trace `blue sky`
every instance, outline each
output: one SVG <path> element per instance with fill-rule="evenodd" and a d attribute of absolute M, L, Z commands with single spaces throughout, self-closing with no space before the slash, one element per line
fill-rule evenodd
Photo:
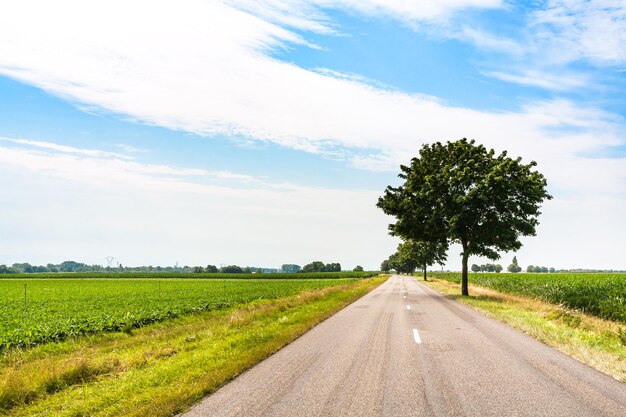
<path fill-rule="evenodd" d="M 22 262 L 45 263 L 70 259 L 103 264 L 105 256 L 114 256 L 125 264 L 186 264 L 231 263 L 268 266 L 317 260 L 374 268 L 394 250 L 397 241 L 386 234 L 387 219 L 374 205 L 386 185 L 395 183 L 399 164 L 407 162 L 425 142 L 471 137 L 490 147 L 537 161 L 556 199 L 546 204 L 537 237 L 528 238 L 517 256 L 521 263 L 563 267 L 626 268 L 623 258 L 626 203 L 626 83 L 626 6 L 620 1 L 559 0 L 524 2 L 465 0 L 407 2 L 392 0 L 274 0 L 189 1 L 184 7 L 168 1 L 47 2 L 28 0 L 0 6 L 0 184 L 2 188 L 0 226 L 0 263 Z M 457 248 L 452 248 L 447 267 L 458 270 Z M 503 254 L 502 264 L 507 264 L 514 254 Z"/>

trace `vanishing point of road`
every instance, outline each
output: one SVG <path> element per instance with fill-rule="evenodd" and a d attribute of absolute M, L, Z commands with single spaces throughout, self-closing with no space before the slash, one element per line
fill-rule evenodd
<path fill-rule="evenodd" d="M 626 384 L 621 383 L 511 328 L 435 292 L 411 277 L 393 276 L 381 286 L 319 325 L 286 347 L 240 376 L 192 408 L 186 416 L 243 416 L 325 417 L 340 416 L 561 416 L 565 417 L 626 416 Z"/>

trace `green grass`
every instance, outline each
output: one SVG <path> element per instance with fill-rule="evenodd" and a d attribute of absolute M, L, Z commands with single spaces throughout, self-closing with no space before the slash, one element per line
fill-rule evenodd
<path fill-rule="evenodd" d="M 502 292 L 536 298 L 555 304 L 560 305 L 586 313 L 592 314 L 605 319 L 626 323 L 626 273 L 561 273 L 543 274 L 523 273 L 519 274 L 491 273 L 470 273 L 469 279 L 470 283 Z M 429 275 L 460 284 L 461 273 L 447 273 L 433 272 Z"/>
<path fill-rule="evenodd" d="M 63 342 L 41 345 L 26 350 L 14 349 L 5 353 L 0 365 L 0 416 L 170 416 L 181 412 L 237 375 L 293 340 L 321 321 L 382 283 L 386 277 L 359 280 L 333 280 L 331 286 L 306 290 L 285 297 L 257 300 L 229 308 L 202 312 L 154 324 L 126 333 L 120 332 L 73 338 Z"/>
<path fill-rule="evenodd" d="M 288 296 L 304 291 L 319 289 L 354 281 L 356 278 L 266 280 L 170 279 L 65 279 L 56 278 L 27 280 L 17 279 L 0 280 L 0 351 L 18 347 L 22 348 L 44 343 L 60 341 L 70 337 L 116 331 L 127 331 L 147 325 L 202 311 L 217 310 L 260 299 L 271 299 Z"/>

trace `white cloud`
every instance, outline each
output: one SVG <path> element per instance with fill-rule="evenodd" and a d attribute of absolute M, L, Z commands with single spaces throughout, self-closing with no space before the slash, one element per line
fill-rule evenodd
<path fill-rule="evenodd" d="M 590 83 L 590 77 L 584 74 L 559 74 L 534 70 L 528 70 L 520 73 L 509 73 L 497 71 L 487 71 L 483 74 L 505 81 L 530 86 L 538 87 L 555 91 L 569 91 L 584 88 L 588 88 Z"/>
<path fill-rule="evenodd" d="M 270 58 L 263 52 L 293 42 L 304 42 L 299 36 L 267 22 L 217 2 L 192 1 L 183 9 L 164 1 L 134 2 L 109 1 L 102 3 L 67 2 L 71 7 L 56 3 L 37 3 L 43 10 L 31 17 L 32 3 L 25 1 L 0 9 L 0 72 L 76 101 L 133 117 L 144 122 L 205 135 L 221 134 L 242 135 L 310 152 L 333 152 L 338 147 L 360 167 L 394 167 L 412 155 L 421 143 L 438 139 L 450 139 L 468 136 L 500 149 L 505 147 L 533 159 L 562 160 L 581 152 L 592 152 L 604 146 L 620 144 L 619 125 L 608 115 L 565 102 L 531 103 L 518 113 L 486 112 L 450 106 L 430 98 L 372 86 L 357 80 L 311 71 Z M 572 176 L 556 173 L 552 180 L 562 187 L 577 186 Z M 579 130 L 574 134 L 558 133 L 573 127 Z M 359 149 L 358 156 L 351 157 L 350 149 Z M 137 33 L 137 22 L 141 22 L 141 32 Z"/>
<path fill-rule="evenodd" d="M 429 22 L 442 23 L 456 13 L 471 9 L 492 9 L 504 7 L 504 2 L 500 0 L 421 0 L 417 1 L 405 0 L 225 0 L 227 4 L 255 15 L 265 20 L 298 29 L 328 34 L 337 32 L 335 26 L 324 12 L 327 9 L 338 9 L 375 17 L 388 17 L 405 23 L 412 26 L 422 22 Z"/>
<path fill-rule="evenodd" d="M 26 145 L 49 150 L 53 150 L 65 153 L 76 154 L 94 157 L 105 157 L 126 159 L 130 159 L 128 156 L 117 153 L 90 149 L 81 149 L 69 146 L 52 143 L 48 142 L 24 139 L 0 137 L 0 142 L 6 142 L 23 145 Z"/>
<path fill-rule="evenodd" d="M 467 26 L 463 26 L 457 37 L 465 41 L 469 41 L 481 49 L 492 50 L 512 55 L 523 55 L 526 51 L 524 46 L 513 40 L 507 38 L 501 37 Z"/>
<path fill-rule="evenodd" d="M 535 31 L 535 37 L 538 43 L 549 49 L 546 57 L 557 61 L 566 62 L 584 59 L 600 65 L 622 65 L 626 63 L 626 3 L 622 0 L 549 0 L 544 9 L 534 12 L 531 30 Z"/>
<path fill-rule="evenodd" d="M 69 258 L 91 263 L 104 263 L 104 256 L 115 255 L 122 264 L 174 264 L 177 260 L 184 264 L 231 263 L 259 266 L 273 266 L 293 262 L 301 264 L 317 259 L 341 262 L 346 268 L 361 264 L 376 269 L 382 253 L 391 252 L 396 242 L 386 237 L 386 217 L 375 206 L 378 192 L 336 190 L 269 182 L 243 174 L 219 171 L 206 172 L 199 169 L 147 164 L 101 156 L 65 153 L 50 147 L 46 152 L 31 146 L 9 148 L 0 146 L 0 183 L 3 214 L 0 218 L 0 234 L 11 237 L 0 242 L 1 263 L 23 261 L 38 263 L 57 262 Z M 233 187 L 233 179 L 240 183 Z"/>

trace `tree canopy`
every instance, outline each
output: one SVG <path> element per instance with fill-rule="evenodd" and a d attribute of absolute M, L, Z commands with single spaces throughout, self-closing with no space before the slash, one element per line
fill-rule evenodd
<path fill-rule="evenodd" d="M 462 247 L 462 294 L 468 295 L 467 272 L 469 255 L 483 256 L 496 261 L 499 257 L 498 251 L 518 250 L 521 246 L 520 236 L 536 235 L 540 204 L 551 197 L 546 190 L 546 180 L 543 175 L 535 170 L 536 162 L 523 164 L 521 158 L 511 159 L 505 151 L 498 155 L 493 151 L 464 138 L 453 142 L 428 144 L 424 145 L 409 166 L 401 165 L 399 177 L 405 182 L 397 187 L 388 186 L 377 204 L 386 214 L 395 216 L 396 222 L 389 226 L 390 234 L 409 240 L 435 242 L 460 243 Z"/>
<path fill-rule="evenodd" d="M 320 261 L 314 261 L 304 266 L 299 272 L 307 273 L 308 272 L 341 272 L 341 265 L 338 263 L 331 263 L 325 264 Z"/>

